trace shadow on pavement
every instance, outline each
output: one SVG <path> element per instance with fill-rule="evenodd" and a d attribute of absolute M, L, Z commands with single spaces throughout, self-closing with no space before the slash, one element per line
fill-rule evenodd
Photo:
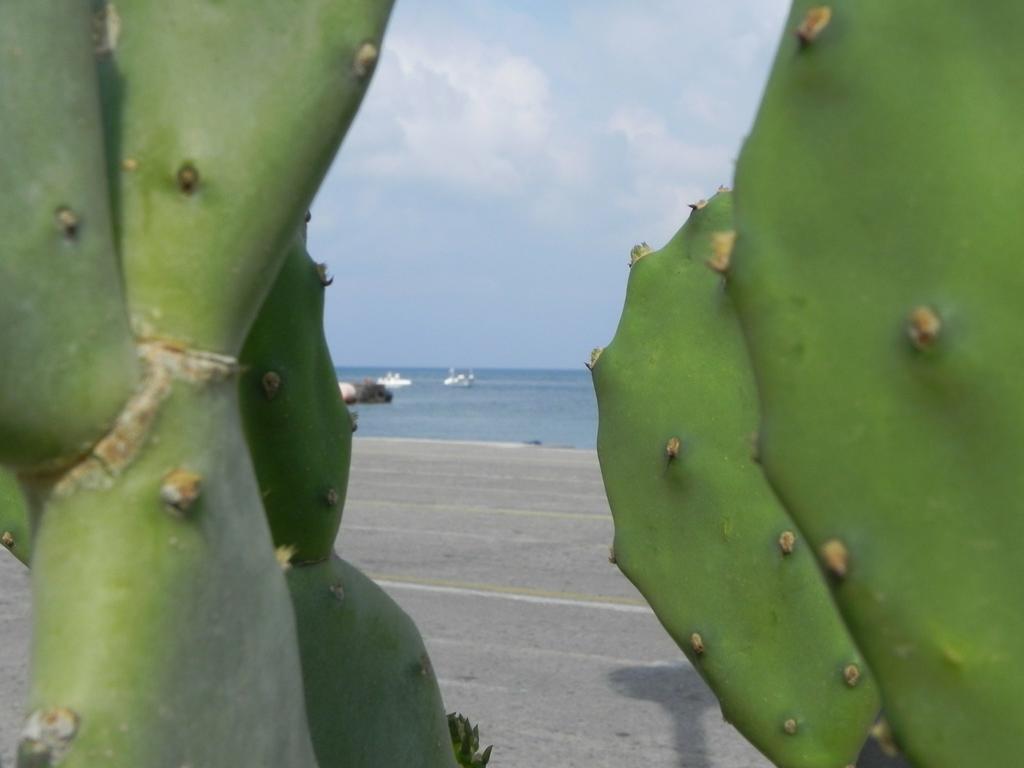
<path fill-rule="evenodd" d="M 656 702 L 672 717 L 679 768 L 711 768 L 707 753 L 707 747 L 700 718 L 706 710 L 718 710 L 718 703 L 705 684 L 690 666 L 679 664 L 651 666 L 623 667 L 610 673 L 609 678 L 615 691 L 634 699 Z"/>
<path fill-rule="evenodd" d="M 674 725 L 676 752 L 679 757 L 678 768 L 713 768 L 707 753 L 708 748 L 700 718 L 706 710 L 719 711 L 718 702 L 706 685 L 690 666 L 679 664 L 662 664 L 633 667 L 623 667 L 610 673 L 609 678 L 615 691 L 634 699 L 650 701 L 659 704 L 671 717 Z M 856 768 L 912 768 L 911 764 L 901 756 L 887 756 L 875 740 L 869 738 L 856 761 Z"/>

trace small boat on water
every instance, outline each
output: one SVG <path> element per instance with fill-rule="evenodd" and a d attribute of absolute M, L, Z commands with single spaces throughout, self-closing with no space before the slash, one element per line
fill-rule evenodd
<path fill-rule="evenodd" d="M 473 372 L 465 373 L 456 373 L 454 369 L 450 367 L 448 377 L 444 379 L 444 385 L 449 386 L 467 387 L 471 386 L 475 378 Z"/>
<path fill-rule="evenodd" d="M 377 383 L 386 387 L 389 389 L 393 389 L 412 385 L 411 379 L 403 378 L 399 373 L 388 371 L 386 375 L 377 379 Z"/>

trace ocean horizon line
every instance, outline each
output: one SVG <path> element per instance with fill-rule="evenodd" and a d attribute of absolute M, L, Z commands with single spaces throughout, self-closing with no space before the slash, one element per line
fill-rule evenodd
<path fill-rule="evenodd" d="M 334 364 L 335 370 L 355 369 L 360 370 L 380 370 L 401 372 L 403 370 L 431 370 L 446 371 L 453 368 L 459 371 L 467 370 L 482 371 L 548 372 L 565 372 L 586 371 L 585 363 L 581 362 L 578 367 L 500 366 L 447 365 L 418 365 L 384 364 L 379 365 L 369 364 Z"/>

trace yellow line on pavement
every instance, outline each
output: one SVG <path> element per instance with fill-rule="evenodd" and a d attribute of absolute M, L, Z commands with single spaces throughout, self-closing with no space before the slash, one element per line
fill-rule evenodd
<path fill-rule="evenodd" d="M 490 514 L 577 520 L 581 519 L 611 521 L 611 514 L 596 514 L 534 510 L 509 509 L 471 506 L 415 502 L 369 500 L 348 497 L 347 501 L 348 505 L 363 505 L 377 507 L 399 507 L 409 509 L 428 509 L 470 514 Z"/>
<path fill-rule="evenodd" d="M 547 590 L 529 587 L 499 585 L 452 580 L 377 573 L 367 573 L 371 578 L 378 582 L 384 582 L 399 585 L 414 585 L 507 595 L 575 602 L 640 607 L 647 608 L 647 603 L 640 599 L 616 596 L 594 595 L 582 593 Z"/>

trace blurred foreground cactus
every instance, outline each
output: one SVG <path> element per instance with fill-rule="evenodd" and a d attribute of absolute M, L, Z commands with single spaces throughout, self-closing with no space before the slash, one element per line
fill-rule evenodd
<path fill-rule="evenodd" d="M 1024 476 L 1018 462 L 1024 438 L 1024 402 L 1019 393 L 1019 315 L 1024 276 L 1014 249 L 1023 109 L 1010 95 L 1022 67 L 1016 33 L 1024 24 L 1024 8 L 1009 3 L 837 2 L 827 5 L 795 0 L 755 124 L 737 166 L 734 227 L 722 221 L 719 240 L 694 251 L 690 233 L 722 203 L 698 204 L 685 228 L 660 254 L 637 249 L 626 306 L 614 343 L 592 365 L 600 407 L 599 454 L 616 525 L 615 556 L 732 714 L 738 701 L 750 710 L 735 725 L 781 766 L 801 765 L 801 756 L 778 749 L 757 730 L 757 716 L 778 718 L 770 703 L 811 674 L 828 642 L 794 659 L 785 633 L 804 621 L 773 607 L 813 599 L 827 579 L 836 607 L 877 681 L 888 721 L 876 731 L 920 768 L 1019 765 L 1024 746 L 1023 616 L 1021 605 Z M 741 423 L 757 401 L 761 405 L 754 449 L 781 507 L 793 520 L 790 555 L 814 553 L 822 574 L 802 573 L 774 594 L 780 569 L 767 566 L 772 527 L 746 528 L 758 505 L 774 503 L 744 450 Z M 734 679 L 757 654 L 774 654 L 781 666 L 762 665 L 765 692 Z M 829 738 L 852 742 L 863 732 L 863 720 L 817 720 Z M 696 261 L 702 252 L 726 285 L 713 298 Z M 718 648 L 735 651 L 732 668 L 713 676 L 708 663 Z M 795 740 L 818 737 L 796 716 L 784 730 Z M 809 706 L 823 708 L 834 694 L 831 683 L 809 693 Z M 848 762 L 837 749 L 807 764 L 841 768 Z M 748 351 L 730 335 L 738 315 Z M 748 387 L 747 353 L 757 390 Z M 747 590 L 727 590 L 749 577 Z"/>
<path fill-rule="evenodd" d="M 0 5 L 0 179 L 7 190 L 0 202 L 4 249 L 0 265 L 0 345 L 7 375 L 0 391 L 0 461 L 15 471 L 21 492 L 0 476 L 2 546 L 31 565 L 34 608 L 30 702 L 17 762 L 23 766 L 288 766 L 455 765 L 443 708 L 422 640 L 409 618 L 363 575 L 331 554 L 347 480 L 350 430 L 320 330 L 323 286 L 295 233 L 372 76 L 391 0 L 311 0 L 287 5 L 259 0 L 99 1 L 13 0 Z M 242 378 L 244 417 L 257 466 L 254 475 L 239 402 L 241 345 L 278 272 L 279 282 L 264 311 L 275 318 L 252 335 L 247 349 L 282 359 L 281 399 L 292 408 L 287 422 L 274 422 L 273 409 L 255 415 Z M 294 562 L 286 580 L 274 549 Z M 295 325 L 274 323 L 288 312 Z"/>
<path fill-rule="evenodd" d="M 755 125 L 737 166 L 737 243 L 728 283 L 744 327 L 763 407 L 762 450 L 765 471 L 823 563 L 843 617 L 878 678 L 893 739 L 917 766 L 1018 766 L 1024 753 L 1024 667 L 1024 612 L 1021 607 L 1024 476 L 1024 403 L 1019 384 L 1024 271 L 1016 247 L 1024 107 L 1012 94 L 1024 66 L 1017 33 L 1024 27 L 1024 5 L 1006 2 L 835 2 L 828 9 L 800 0 L 794 3 L 788 27 L 815 31 L 802 38 L 789 34 L 780 48 Z"/>

